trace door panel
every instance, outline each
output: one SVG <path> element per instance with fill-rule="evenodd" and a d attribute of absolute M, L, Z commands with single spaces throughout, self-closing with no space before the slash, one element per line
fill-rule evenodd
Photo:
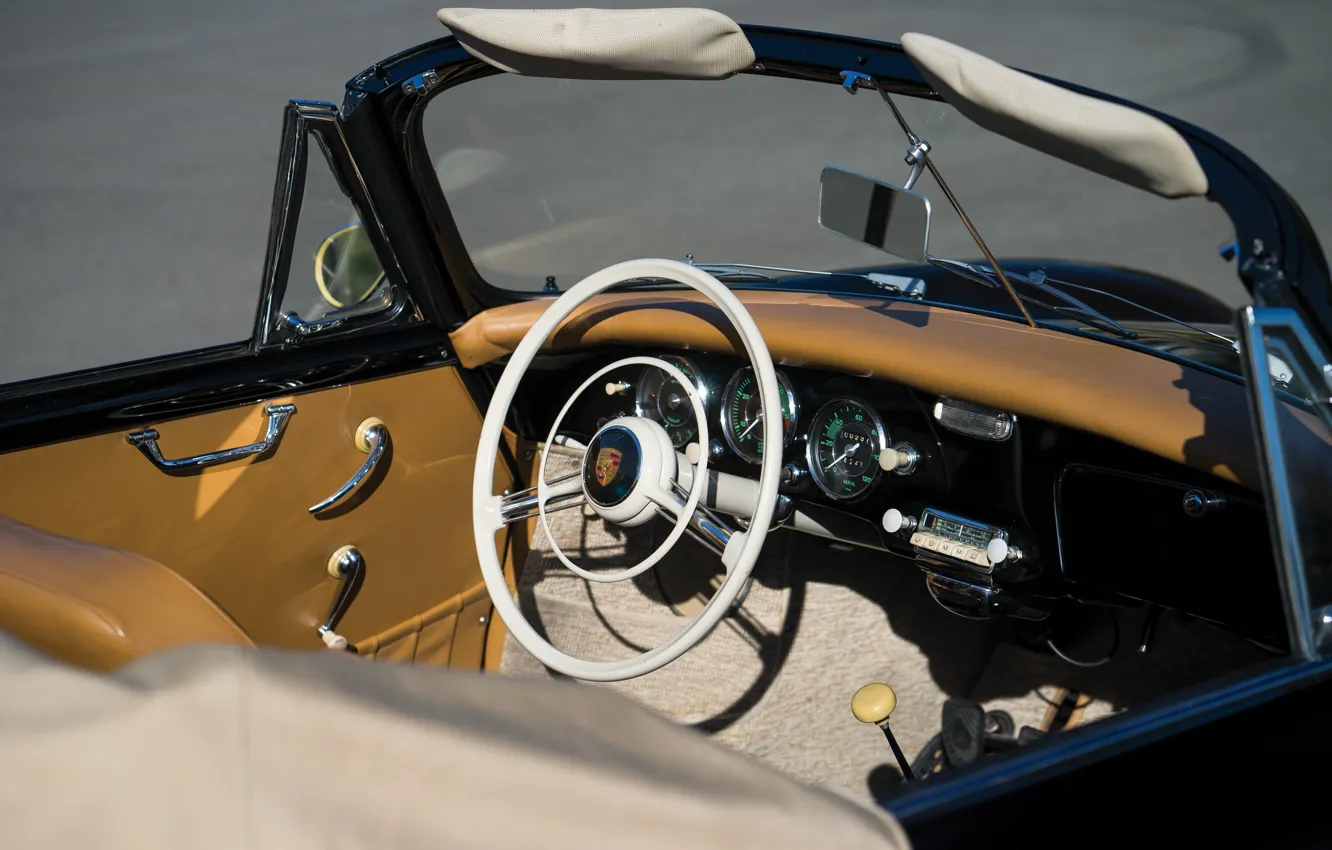
<path fill-rule="evenodd" d="M 413 620 L 456 598 L 458 631 L 449 644 L 463 643 L 469 660 L 484 640 L 484 593 L 471 538 L 471 478 L 481 418 L 455 367 L 448 366 L 158 423 L 159 447 L 168 459 L 213 452 L 257 441 L 265 433 L 267 404 L 292 403 L 297 406 L 276 448 L 269 453 L 183 475 L 165 474 L 127 442 L 121 431 L 0 455 L 0 513 L 51 532 L 137 553 L 167 566 L 217 602 L 256 643 L 303 649 L 323 648 L 317 632 L 339 587 L 327 570 L 328 557 L 343 544 L 356 545 L 366 561 L 364 582 L 337 630 L 354 644 Z M 339 488 L 367 458 L 352 445 L 356 427 L 369 416 L 386 423 L 391 443 L 375 473 L 346 504 L 316 518 L 307 509 Z M 496 491 L 512 484 L 501 464 L 497 470 Z M 438 661 L 450 653 L 435 651 L 420 659 Z"/>

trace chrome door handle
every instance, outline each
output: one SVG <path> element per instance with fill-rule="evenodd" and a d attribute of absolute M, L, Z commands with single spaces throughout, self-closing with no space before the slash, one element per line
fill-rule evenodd
<path fill-rule="evenodd" d="M 308 509 L 310 514 L 317 515 L 331 508 L 348 496 L 369 476 L 382 457 L 389 439 L 387 426 L 380 420 L 371 416 L 358 425 L 354 440 L 355 447 L 369 456 L 353 476 L 333 494 Z"/>
<path fill-rule="evenodd" d="M 159 433 L 155 429 L 149 428 L 127 434 L 126 438 L 129 443 L 137 448 L 158 468 L 167 471 L 207 467 L 265 453 L 274 448 L 284 429 L 290 416 L 296 412 L 295 404 L 269 405 L 265 408 L 268 419 L 267 430 L 263 439 L 253 444 L 189 457 L 170 460 L 164 458 L 158 446 Z"/>

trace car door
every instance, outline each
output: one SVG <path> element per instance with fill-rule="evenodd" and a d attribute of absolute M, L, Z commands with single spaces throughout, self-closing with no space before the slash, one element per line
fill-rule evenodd
<path fill-rule="evenodd" d="M 73 600 L 108 630 L 162 630 L 170 612 L 197 594 L 253 644 L 320 650 L 340 635 L 363 656 L 474 668 L 482 665 L 491 609 L 471 542 L 471 477 L 481 417 L 438 318 L 420 307 L 432 298 L 405 269 L 363 177 L 375 164 L 356 160 L 335 106 L 294 100 L 286 109 L 271 228 L 254 330 L 248 341 L 0 387 L 0 515 L 49 536 L 113 548 L 168 570 L 175 590 L 153 597 L 145 568 L 77 570 L 59 559 L 16 554 L 0 533 L 0 584 L 24 591 L 0 594 L 0 627 L 80 663 L 91 619 L 47 614 L 41 605 Z M 190 639 L 183 634 L 137 644 L 156 647 Z M 509 466 L 498 466 L 496 487 L 509 486 Z M 24 602 L 33 586 L 45 602 Z"/>

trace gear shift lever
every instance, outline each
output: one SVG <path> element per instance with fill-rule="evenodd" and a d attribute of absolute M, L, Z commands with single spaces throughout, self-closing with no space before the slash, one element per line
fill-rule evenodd
<path fill-rule="evenodd" d="M 909 764 L 889 728 L 889 718 L 897 704 L 897 697 L 892 688 L 882 683 L 871 683 L 860 688 L 853 696 L 851 702 L 852 712 L 856 719 L 864 723 L 877 725 L 881 728 L 895 756 L 904 776 L 908 780 L 916 780 Z"/>

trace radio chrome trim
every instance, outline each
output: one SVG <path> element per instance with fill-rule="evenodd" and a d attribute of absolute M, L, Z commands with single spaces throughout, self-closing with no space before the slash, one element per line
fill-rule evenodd
<path fill-rule="evenodd" d="M 969 546 L 976 545 L 957 540 L 932 530 L 930 522 L 931 518 L 940 518 L 987 531 L 990 539 L 999 538 L 1007 543 L 1010 539 L 1009 532 L 1004 528 L 975 520 L 935 508 L 926 507 L 923 511 L 913 535 L 924 534 L 946 539 L 952 542 Z M 990 563 L 987 558 L 984 565 L 962 559 L 947 553 L 932 550 L 913 544 L 913 549 L 918 560 L 939 564 L 951 568 L 960 565 L 968 570 L 990 575 L 999 564 Z"/>

